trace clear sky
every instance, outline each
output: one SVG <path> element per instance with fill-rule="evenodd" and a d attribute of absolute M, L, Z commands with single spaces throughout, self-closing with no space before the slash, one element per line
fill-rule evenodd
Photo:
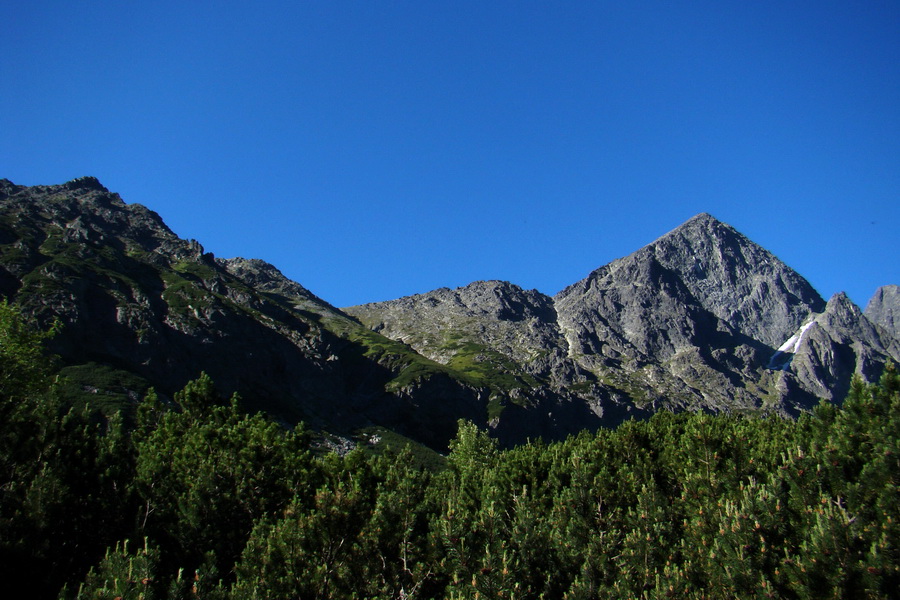
<path fill-rule="evenodd" d="M 806 277 L 825 298 L 843 289 L 862 307 L 880 284 L 900 284 L 900 2 L 875 0 L 636 2 L 432 1 L 193 1 L 113 2 L 28 0 L 0 6 L 0 176 L 22 185 L 52 184 L 91 174 L 126 200 L 150 206 L 179 236 L 196 239 L 217 256 L 262 258 L 337 307 L 499 278 L 552 295 L 607 262 L 636 250 L 699 212 L 709 212 L 764 246 Z"/>

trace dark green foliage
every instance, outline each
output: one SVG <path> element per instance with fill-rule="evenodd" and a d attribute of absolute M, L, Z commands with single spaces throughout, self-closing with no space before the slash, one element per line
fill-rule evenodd
<path fill-rule="evenodd" d="M 313 457 L 303 430 L 288 430 L 259 415 L 245 415 L 236 397 L 223 403 L 209 377 L 202 375 L 166 403 L 151 390 L 131 411 L 98 413 L 95 402 L 71 396 L 72 379 L 52 377 L 53 363 L 40 351 L 43 334 L 6 303 L 0 305 L 1 424 L 0 428 L 0 575 L 11 594 L 45 597 L 73 598 L 224 599 L 313 598 L 892 598 L 900 585 L 900 377 L 890 364 L 877 385 L 856 379 L 843 406 L 824 405 L 797 420 L 661 413 L 649 419 L 551 444 L 531 443 L 502 452 L 486 431 L 462 421 L 443 470 L 423 470 L 411 450 Z M 94 368 L 99 390 L 119 385 L 116 373 Z"/>
<path fill-rule="evenodd" d="M 131 470 L 121 420 L 96 421 L 86 407 L 72 407 L 60 399 L 50 377 L 53 361 L 42 352 L 41 342 L 52 334 L 38 331 L 13 307 L 3 302 L 0 306 L 0 361 L 3 371 L 3 386 L 0 392 L 0 575 L 10 591 L 26 585 L 37 594 L 55 591 L 73 572 L 89 566 L 109 542 L 108 536 L 118 530 L 126 513 L 122 505 Z"/>
<path fill-rule="evenodd" d="M 240 554 L 255 523 L 278 513 L 295 494 L 309 493 L 311 458 L 303 431 L 287 431 L 261 416 L 247 416 L 238 409 L 236 397 L 228 405 L 218 405 L 213 383 L 205 374 L 174 396 L 181 411 L 167 411 L 151 396 L 148 406 L 141 410 L 134 442 L 136 455 L 135 488 L 142 499 L 140 530 L 158 540 L 165 541 L 183 565 L 210 551 L 216 556 L 218 567 L 228 570 Z"/>
<path fill-rule="evenodd" d="M 429 478 L 426 472 L 410 468 L 411 454 L 405 453 L 373 460 L 356 451 L 343 458 L 332 455 L 323 461 L 325 481 L 312 498 L 296 497 L 280 518 L 272 522 L 263 521 L 255 529 L 237 569 L 238 579 L 234 590 L 235 598 L 383 598 L 413 596 L 430 585 L 431 573 L 426 532 L 429 520 L 424 500 Z"/>
<path fill-rule="evenodd" d="M 146 539 L 143 547 L 130 552 L 128 542 L 117 543 L 114 549 L 108 549 L 97 567 L 89 571 L 83 584 L 79 586 L 77 593 L 73 596 L 74 600 L 148 600 L 159 597 L 159 549 L 151 547 Z M 67 598 L 67 590 L 61 594 L 61 598 Z"/>
<path fill-rule="evenodd" d="M 412 466 L 420 467 L 433 472 L 438 472 L 446 468 L 446 458 L 434 450 L 424 445 L 414 441 L 389 429 L 379 426 L 374 426 L 357 431 L 357 438 L 361 441 L 363 449 L 376 455 L 395 454 L 400 451 L 410 454 L 410 461 Z M 372 439 L 377 439 L 377 443 L 372 443 Z"/>
<path fill-rule="evenodd" d="M 43 351 L 43 341 L 53 336 L 57 328 L 56 324 L 48 331 L 41 330 L 15 306 L 4 299 L 0 303 L 0 397 L 4 402 L 4 409 L 12 409 L 11 403 L 26 401 L 47 388 L 49 375 L 52 371 L 52 360 Z M 0 417 L 5 417 L 7 413 L 1 413 Z"/>
<path fill-rule="evenodd" d="M 310 497 L 305 495 L 297 496 L 286 509 L 283 517 L 271 523 L 263 522 L 254 531 L 238 569 L 238 591 L 251 597 L 268 598 L 303 597 L 351 597 L 353 590 L 361 589 L 365 582 L 359 567 L 366 559 L 362 553 L 362 532 L 371 510 L 373 488 L 369 466 L 358 454 L 352 454 L 343 460 L 333 455 L 326 460 L 327 482 Z"/>
<path fill-rule="evenodd" d="M 150 387 L 147 381 L 127 371 L 116 369 L 106 365 L 91 362 L 86 364 L 63 367 L 60 371 L 56 387 L 60 395 L 73 404 L 87 406 L 101 411 L 104 415 L 111 416 L 120 412 L 129 418 L 133 417 L 134 409 L 140 399 L 144 397 Z"/>

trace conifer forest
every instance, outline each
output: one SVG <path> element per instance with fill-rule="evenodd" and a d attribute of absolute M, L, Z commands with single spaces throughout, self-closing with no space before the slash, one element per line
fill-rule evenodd
<path fill-rule="evenodd" d="M 798 418 L 670 412 L 550 443 L 537 441 L 502 450 L 487 432 L 463 420 L 446 456 L 428 463 L 410 449 L 378 452 L 361 448 L 342 455 L 315 447 L 303 427 L 287 428 L 262 414 L 247 414 L 239 397 L 221 398 L 212 379 L 202 374 L 169 400 L 151 391 L 124 410 L 110 412 L 72 395 L 43 343 L 55 330 L 37 327 L 12 303 L 0 303 L 0 568 L 6 597 L 82 599 L 454 599 L 459 598 L 568 599 L 617 598 L 896 598 L 900 587 L 900 373 L 889 363 L 877 383 L 855 378 L 843 402 L 823 403 Z"/>

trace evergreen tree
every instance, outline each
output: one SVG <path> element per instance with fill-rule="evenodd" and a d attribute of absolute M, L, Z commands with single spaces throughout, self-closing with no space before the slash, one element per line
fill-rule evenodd
<path fill-rule="evenodd" d="M 154 395 L 149 397 L 147 408 L 139 410 L 135 486 L 142 503 L 138 530 L 167 546 L 167 559 L 187 568 L 194 568 L 208 551 L 215 555 L 217 568 L 227 575 L 242 551 L 254 525 L 258 520 L 271 517 L 283 509 L 296 494 L 308 494 L 315 484 L 314 467 L 303 430 L 287 431 L 260 415 L 248 416 L 239 411 L 237 397 L 226 405 L 215 405 L 215 390 L 209 377 L 201 376 L 174 397 L 183 410 L 162 412 Z M 154 430 L 147 422 L 158 421 Z"/>
<path fill-rule="evenodd" d="M 294 597 L 305 598 L 362 598 L 369 583 L 365 578 L 366 567 L 374 557 L 363 553 L 362 532 L 371 517 L 373 487 L 369 466 L 357 450 L 342 459 L 333 454 L 326 462 L 326 483 L 317 490 L 311 504 L 307 498 L 297 497 L 286 509 L 283 517 L 274 521 L 262 520 L 254 528 L 237 569 L 237 579 L 234 598 L 259 600 Z"/>

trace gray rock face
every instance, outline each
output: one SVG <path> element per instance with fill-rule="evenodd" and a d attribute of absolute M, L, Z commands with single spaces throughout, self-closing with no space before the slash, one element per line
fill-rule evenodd
<path fill-rule="evenodd" d="M 390 302 L 370 304 L 345 309 L 374 330 L 409 344 L 419 352 L 448 366 L 461 362 L 460 355 L 472 345 L 503 358 L 493 360 L 498 371 L 533 374 L 530 389 L 517 391 L 531 398 L 536 411 L 574 401 L 586 403 L 594 414 L 584 421 L 602 422 L 625 406 L 635 409 L 681 408 L 738 411 L 766 410 L 789 414 L 835 395 L 822 392 L 828 386 L 843 387 L 846 378 L 829 372 L 842 367 L 783 352 L 776 358 L 776 349 L 814 315 L 833 326 L 828 330 L 836 346 L 845 347 L 854 335 L 864 336 L 856 345 L 862 363 L 877 365 L 888 354 L 883 343 L 871 337 L 861 314 L 847 313 L 838 325 L 839 301 L 830 310 L 809 283 L 772 254 L 708 214 L 700 214 L 637 252 L 600 268 L 551 298 L 504 282 L 478 282 L 456 290 L 443 289 Z M 793 369 L 782 368 L 797 359 Z"/>
<path fill-rule="evenodd" d="M 763 345 L 776 346 L 795 330 L 810 311 L 821 311 L 825 302 L 806 281 L 774 256 L 733 229 L 707 214 L 701 214 L 630 256 L 615 261 L 595 271 L 584 280 L 560 292 L 555 298 L 557 309 L 564 314 L 569 337 L 590 339 L 593 335 L 580 333 L 586 328 L 597 330 L 596 326 L 585 326 L 598 316 L 609 331 L 609 340 L 614 347 L 626 342 L 642 353 L 665 357 L 684 347 L 696 346 L 698 331 L 733 330 Z"/>
<path fill-rule="evenodd" d="M 865 316 L 872 322 L 884 328 L 896 338 L 900 338 L 900 285 L 887 285 L 880 287 L 869 301 L 864 312 Z"/>
<path fill-rule="evenodd" d="M 707 214 L 700 214 L 636 252 L 596 270 L 585 279 L 561 291 L 553 298 L 572 358 L 585 369 L 625 389 L 633 397 L 671 408 L 698 408 L 718 410 L 754 410 L 763 405 L 780 412 L 783 407 L 770 401 L 775 391 L 763 371 L 771 350 L 791 334 L 810 312 L 824 309 L 824 302 L 808 282 L 766 250 Z"/>
<path fill-rule="evenodd" d="M 532 374 L 546 375 L 548 371 L 547 360 L 542 360 L 550 349 L 564 348 L 565 343 L 556 324 L 556 315 L 552 299 L 536 290 L 527 291 L 511 283 L 500 281 L 479 281 L 455 290 L 443 288 L 428 293 L 385 302 L 362 305 L 345 309 L 370 328 L 388 337 L 402 341 L 424 356 L 445 364 L 458 352 L 460 340 L 482 345 L 506 356 Z"/>
<path fill-rule="evenodd" d="M 324 304 L 322 300 L 317 298 L 308 290 L 299 284 L 287 278 L 273 265 L 259 259 L 231 258 L 233 259 L 216 259 L 217 263 L 228 272 L 251 285 L 258 290 L 282 295 L 287 298 L 292 298 L 298 301 L 315 301 Z"/>
<path fill-rule="evenodd" d="M 900 361 L 900 341 L 869 320 L 842 292 L 832 297 L 822 313 L 810 315 L 807 321 L 779 350 L 773 360 L 783 370 L 793 374 L 799 387 L 815 397 L 832 401 L 842 400 L 850 386 L 851 378 L 855 372 L 870 381 L 876 380 L 887 360 Z"/>
<path fill-rule="evenodd" d="M 898 286 L 881 288 L 864 315 L 842 294 L 826 304 L 805 280 L 764 249 L 709 215 L 701 214 L 638 251 L 598 269 L 552 297 L 502 281 L 476 282 L 456 290 L 444 289 L 390 301 L 338 310 L 263 260 L 214 258 L 196 241 L 179 239 L 152 210 L 124 202 L 93 178 L 81 178 L 62 185 L 25 187 L 0 179 L 0 291 L 42 318 L 60 318 L 66 326 L 54 349 L 71 364 L 94 361 L 139 375 L 169 394 L 205 370 L 226 394 L 237 390 L 254 405 L 288 421 L 302 420 L 343 437 L 362 427 L 381 425 L 436 448 L 445 448 L 461 417 L 489 427 L 508 446 L 532 437 L 558 438 L 583 429 L 593 429 L 661 409 L 794 413 L 822 399 L 841 399 L 854 372 L 873 379 L 888 359 L 900 360 L 897 328 Z"/>
<path fill-rule="evenodd" d="M 373 330 L 404 343 L 428 358 L 459 371 L 478 385 L 488 388 L 489 423 L 500 440 L 513 445 L 530 437 L 557 437 L 586 428 L 597 428 L 602 422 L 614 423 L 628 416 L 631 406 L 623 406 L 608 395 L 594 389 L 593 380 L 578 372 L 578 367 L 567 358 L 566 342 L 558 326 L 552 299 L 536 290 L 526 290 L 504 281 L 481 281 L 453 290 L 445 288 L 396 300 L 357 306 L 343 309 Z M 584 386 L 581 395 L 573 394 L 568 388 L 576 381 Z"/>
<path fill-rule="evenodd" d="M 294 315 L 220 268 L 197 241 L 179 239 L 155 213 L 139 205 L 124 203 L 118 195 L 110 193 L 95 178 L 83 178 L 58 186 L 21 187 L 6 181 L 0 187 L 0 214 L 2 226 L 0 264 L 2 291 L 39 315 L 60 317 L 64 324 L 63 334 L 55 342 L 55 350 L 71 362 L 88 360 L 125 367 L 155 383 L 162 392 L 173 391 L 206 370 L 225 391 L 247 391 L 246 372 L 252 364 L 261 379 L 257 396 L 266 408 L 297 414 L 297 406 L 278 405 L 278 396 L 308 400 L 330 396 L 342 388 L 319 367 L 331 351 L 328 343 L 315 324 Z M 280 370 L 293 375 L 292 381 L 276 376 Z"/>

